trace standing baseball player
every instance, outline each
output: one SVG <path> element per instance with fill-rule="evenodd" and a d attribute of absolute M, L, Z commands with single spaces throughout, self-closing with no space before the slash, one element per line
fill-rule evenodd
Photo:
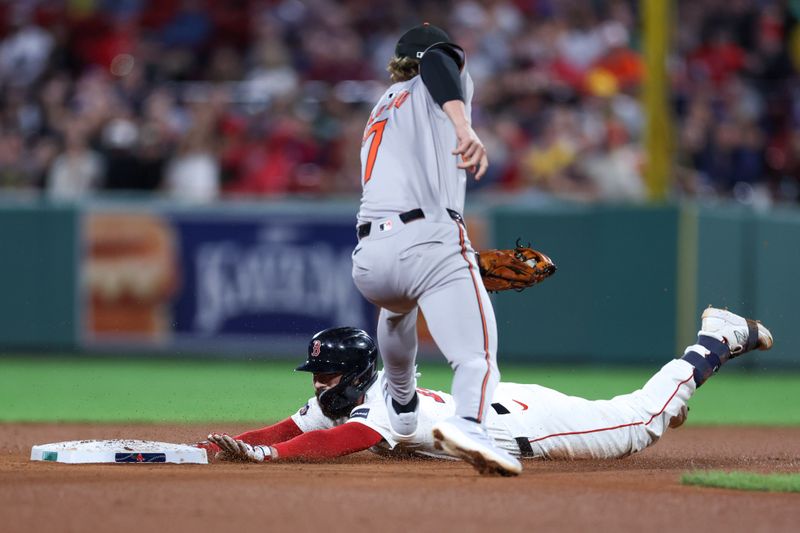
<path fill-rule="evenodd" d="M 486 150 L 470 124 L 473 84 L 465 66 L 465 54 L 442 30 L 426 23 L 411 29 L 401 36 L 387 68 L 394 83 L 381 97 L 370 116 L 364 132 L 361 154 L 363 191 L 358 218 L 358 244 L 353 253 L 353 280 L 364 297 L 381 308 L 377 333 L 385 371 L 383 387 L 392 429 L 398 442 L 415 439 L 419 402 L 416 390 L 415 363 L 418 342 L 416 329 L 418 308 L 424 313 L 431 335 L 454 370 L 452 393 L 456 406 L 455 415 L 432 429 L 441 447 L 471 463 L 480 471 L 496 469 L 512 476 L 522 472 L 519 461 L 498 447 L 484 428 L 485 416 L 500 375 L 496 363 L 497 331 L 492 305 L 483 285 L 463 219 L 467 169 L 479 180 L 488 165 Z"/>
<path fill-rule="evenodd" d="M 731 359 L 755 349 L 769 350 L 773 343 L 771 332 L 761 324 L 725 310 L 710 308 L 704 311 L 696 343 L 686 348 L 682 357 L 668 362 L 639 390 L 607 400 L 589 401 L 534 384 L 499 383 L 486 418 L 487 429 L 499 445 L 510 454 L 526 458 L 569 459 L 587 458 L 602 459 L 620 458 L 643 450 L 658 441 L 667 428 L 680 426 L 686 419 L 688 401 L 700 386 Z M 197 444 L 208 451 L 211 458 L 258 462 L 293 459 L 328 459 L 368 449 L 389 456 L 417 455 L 441 457 L 444 451 L 432 435 L 432 428 L 452 416 L 456 409 L 452 397 L 444 392 L 419 389 L 419 431 L 414 439 L 398 443 L 390 426 L 390 412 L 385 403 L 376 366 L 377 350 L 373 340 L 362 330 L 345 327 L 325 330 L 314 336 L 309 344 L 307 360 L 296 370 L 312 372 L 315 395 L 295 414 L 278 423 L 234 437 L 223 434 L 210 434 L 207 442 Z M 487 468 L 486 473 L 508 473 L 503 470 Z"/>

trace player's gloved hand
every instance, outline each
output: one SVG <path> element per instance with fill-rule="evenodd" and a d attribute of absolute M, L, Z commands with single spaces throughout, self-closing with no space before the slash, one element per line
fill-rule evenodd
<path fill-rule="evenodd" d="M 458 164 L 458 168 L 465 169 L 475 174 L 475 179 L 479 180 L 485 173 L 489 165 L 486 149 L 474 130 L 467 122 L 458 125 L 455 129 L 458 141 L 458 145 L 452 154 L 461 156 L 462 162 Z"/>
<path fill-rule="evenodd" d="M 208 461 L 211 462 L 215 459 L 216 455 L 222 450 L 217 445 L 207 440 L 191 444 L 190 445 L 201 449 L 205 449 Z"/>
<path fill-rule="evenodd" d="M 544 280 L 556 272 L 556 266 L 548 256 L 527 246 L 522 246 L 518 239 L 514 249 L 488 250 L 481 251 L 476 257 L 479 268 L 486 290 L 490 292 L 509 290 L 521 291 Z"/>
<path fill-rule="evenodd" d="M 208 441 L 218 446 L 222 450 L 217 454 L 216 459 L 226 461 L 262 462 L 269 461 L 272 457 L 272 449 L 268 446 L 254 446 L 225 434 L 208 434 Z"/>

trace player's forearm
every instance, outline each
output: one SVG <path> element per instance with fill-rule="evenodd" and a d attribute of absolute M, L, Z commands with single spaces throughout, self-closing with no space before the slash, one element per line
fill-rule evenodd
<path fill-rule="evenodd" d="M 320 430 L 307 432 L 290 440 L 273 445 L 273 459 L 308 459 L 317 460 L 334 458 L 365 450 L 379 443 L 382 439 L 381 435 L 365 425 L 357 423 L 349 423 L 329 430 Z"/>
<path fill-rule="evenodd" d="M 469 120 L 467 116 L 466 109 L 463 101 L 459 100 L 452 100 L 443 104 L 442 108 L 445 113 L 456 129 L 470 125 L 469 124 Z"/>
<path fill-rule="evenodd" d="M 290 417 L 280 422 L 260 429 L 249 431 L 235 437 L 237 439 L 252 445 L 271 445 L 290 440 L 304 433 Z"/>
<path fill-rule="evenodd" d="M 445 102 L 443 109 L 454 126 L 456 136 L 458 140 L 458 145 L 452 153 L 461 157 L 458 167 L 475 173 L 475 179 L 479 180 L 485 173 L 488 167 L 488 159 L 485 148 L 469 122 L 464 103 L 457 100 Z"/>
<path fill-rule="evenodd" d="M 263 445 L 261 446 L 270 445 L 292 439 L 304 433 L 290 417 L 280 422 L 260 429 L 250 431 L 234 437 L 254 446 Z M 212 442 L 204 441 L 196 444 L 197 447 L 205 449 L 210 460 L 212 460 L 222 449 Z"/>

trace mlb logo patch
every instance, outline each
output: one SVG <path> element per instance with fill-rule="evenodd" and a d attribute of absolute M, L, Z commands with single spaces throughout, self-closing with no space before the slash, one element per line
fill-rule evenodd
<path fill-rule="evenodd" d="M 381 231 L 390 231 L 392 228 L 392 222 L 391 220 L 387 220 L 379 225 L 380 232 Z"/>

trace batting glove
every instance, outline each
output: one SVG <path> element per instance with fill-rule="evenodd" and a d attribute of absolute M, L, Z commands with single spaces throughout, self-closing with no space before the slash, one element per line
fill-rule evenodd
<path fill-rule="evenodd" d="M 254 446 L 225 434 L 209 434 L 208 441 L 217 445 L 222 451 L 217 455 L 217 459 L 230 461 L 259 462 L 269 461 L 272 457 L 272 449 L 268 446 Z"/>

